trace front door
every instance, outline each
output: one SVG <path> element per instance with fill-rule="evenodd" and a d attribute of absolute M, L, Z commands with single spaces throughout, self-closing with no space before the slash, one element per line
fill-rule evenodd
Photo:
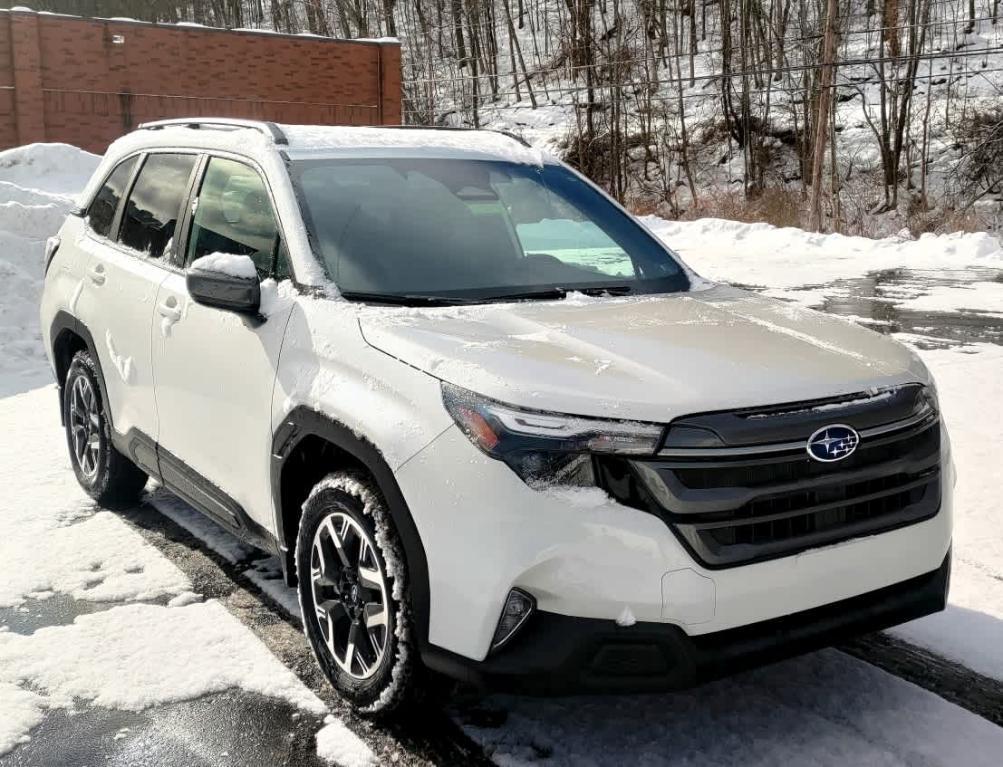
<path fill-rule="evenodd" d="M 269 477 L 271 442 L 271 401 L 281 344 L 292 304 L 281 305 L 263 320 L 194 303 L 187 292 L 184 273 L 172 272 L 160 285 L 153 339 L 153 355 L 160 426 L 161 468 L 165 481 L 198 505 L 230 525 L 241 525 L 241 509 L 257 524 L 270 529 L 272 509 Z M 288 277 L 285 252 L 267 185 L 254 167 L 232 159 L 211 156 L 196 188 L 190 225 L 182 253 L 185 269 L 199 257 L 213 253 L 248 255 L 254 260 L 261 278 Z M 208 479 L 212 488 L 199 483 L 201 478 Z"/>

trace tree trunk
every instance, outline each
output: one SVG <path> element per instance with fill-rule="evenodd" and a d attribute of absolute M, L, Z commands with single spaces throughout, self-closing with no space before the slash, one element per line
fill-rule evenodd
<path fill-rule="evenodd" d="M 821 231 L 822 221 L 821 201 L 823 169 L 832 97 L 832 85 L 834 78 L 834 61 L 836 53 L 836 41 L 838 26 L 838 0 L 827 0 L 827 5 L 823 44 L 823 56 L 819 87 L 818 106 L 814 122 L 815 128 L 812 168 L 812 182 L 810 208 L 810 227 L 817 232 Z"/>

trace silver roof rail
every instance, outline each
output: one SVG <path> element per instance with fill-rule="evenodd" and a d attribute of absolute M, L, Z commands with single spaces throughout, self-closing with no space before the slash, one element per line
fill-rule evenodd
<path fill-rule="evenodd" d="M 137 128 L 141 130 L 156 130 L 168 127 L 186 127 L 194 129 L 200 129 L 204 128 L 226 130 L 249 129 L 256 130 L 271 137 L 275 144 L 282 145 L 288 145 L 288 139 L 279 126 L 272 122 L 243 119 L 221 118 L 171 118 L 142 123 Z"/>
<path fill-rule="evenodd" d="M 463 131 L 490 132 L 502 135 L 514 140 L 526 147 L 532 148 L 532 145 L 525 139 L 512 132 L 506 130 L 486 128 L 476 128 L 460 126 L 434 126 L 409 124 L 407 125 L 384 125 L 375 127 L 390 129 L 411 130 Z"/>

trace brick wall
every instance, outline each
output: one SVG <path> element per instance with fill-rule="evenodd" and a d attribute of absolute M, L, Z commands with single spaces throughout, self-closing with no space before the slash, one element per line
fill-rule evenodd
<path fill-rule="evenodd" d="M 36 141 L 62 141 L 102 153 L 110 142 L 143 121 L 180 116 L 247 117 L 293 123 L 324 124 L 399 124 L 401 120 L 400 44 L 343 40 L 47 15 L 26 11 L 0 11 L 0 148 Z"/>

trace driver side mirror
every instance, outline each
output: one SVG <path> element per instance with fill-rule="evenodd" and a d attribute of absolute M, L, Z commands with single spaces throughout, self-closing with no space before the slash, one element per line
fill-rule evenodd
<path fill-rule="evenodd" d="M 186 283 L 189 294 L 196 303 L 242 314 L 256 315 L 259 311 L 261 300 L 260 283 L 254 263 L 250 257 L 230 254 L 214 253 L 195 260 L 186 272 Z"/>

